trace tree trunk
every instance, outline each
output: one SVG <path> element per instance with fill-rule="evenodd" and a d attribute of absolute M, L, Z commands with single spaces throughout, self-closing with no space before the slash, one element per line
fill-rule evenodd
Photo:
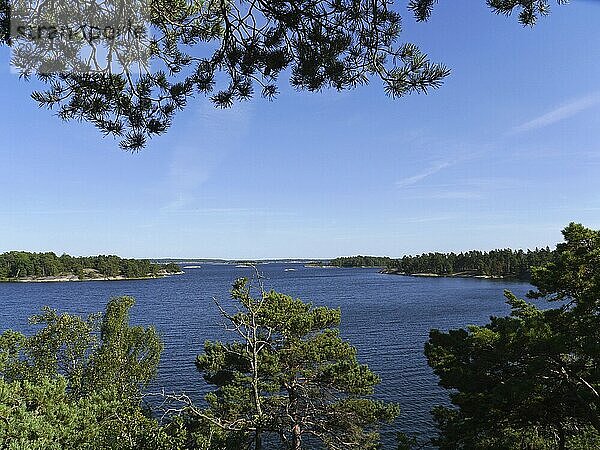
<path fill-rule="evenodd" d="M 559 445 L 558 450 L 565 450 L 566 448 L 566 440 L 565 431 L 563 427 L 561 425 L 558 430 Z"/>
<path fill-rule="evenodd" d="M 255 434 L 254 443 L 254 449 L 256 450 L 260 450 L 262 449 L 262 445 L 261 434 L 260 430 L 257 430 Z"/>
<path fill-rule="evenodd" d="M 301 432 L 299 424 L 295 424 L 292 429 L 292 450 L 300 450 L 302 449 L 301 440 Z"/>
<path fill-rule="evenodd" d="M 252 311 L 252 325 L 251 329 L 252 333 L 247 342 L 251 348 L 252 354 L 251 360 L 252 380 L 251 381 L 256 412 L 258 417 L 257 428 L 255 433 L 254 446 L 255 450 L 261 450 L 262 446 L 262 442 L 261 437 L 262 431 L 259 427 L 262 422 L 263 415 L 261 402 L 261 398 L 259 386 L 259 351 L 257 342 L 258 338 L 257 328 L 254 311 Z"/>
<path fill-rule="evenodd" d="M 600 432 L 600 418 L 595 414 L 595 411 L 592 411 L 591 417 L 590 421 L 592 425 L 596 430 L 596 431 Z"/>

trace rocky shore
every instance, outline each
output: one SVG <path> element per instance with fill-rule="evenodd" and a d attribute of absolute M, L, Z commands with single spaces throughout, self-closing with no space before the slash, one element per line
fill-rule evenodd
<path fill-rule="evenodd" d="M 471 271 L 459 272 L 451 274 L 422 273 L 409 273 L 401 271 L 397 269 L 386 269 L 381 269 L 380 273 L 387 274 L 406 276 L 419 277 L 429 277 L 460 278 L 469 278 L 492 279 L 504 279 L 507 277 L 501 276 L 497 276 L 481 274 L 475 271 Z"/>
<path fill-rule="evenodd" d="M 90 272 L 87 268 L 84 277 L 73 274 L 64 274 L 55 276 L 27 277 L 0 279 L 0 282 L 33 283 L 60 282 L 72 282 L 95 281 L 112 281 L 135 280 L 143 280 L 160 278 L 164 278 L 173 275 L 179 275 L 185 273 L 182 271 L 169 273 L 165 271 L 161 271 L 155 275 L 150 275 L 143 277 L 109 276 L 105 276 L 95 271 Z"/>

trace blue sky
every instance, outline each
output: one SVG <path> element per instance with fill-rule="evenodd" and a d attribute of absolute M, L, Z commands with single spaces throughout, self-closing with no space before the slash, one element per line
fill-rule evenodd
<path fill-rule="evenodd" d="M 131 257 L 210 257 L 233 258 L 315 257 L 363 254 L 398 256 L 423 252 L 553 245 L 560 240 L 560 229 L 572 220 L 600 229 L 600 27 L 600 4 L 578 0 L 565 7 L 554 7 L 554 14 L 532 29 L 520 27 L 515 18 L 496 17 L 481 1 L 464 0 L 440 3 L 429 24 L 416 24 L 406 13 L 403 39 L 417 43 L 434 59 L 452 67 L 452 74 L 440 91 L 393 100 L 385 96 L 379 81 L 350 92 L 299 93 L 282 83 L 281 95 L 274 103 L 258 99 L 224 111 L 216 110 L 202 97 L 178 115 L 168 135 L 154 139 L 148 148 L 137 154 L 124 153 L 111 138 L 104 138 L 88 124 L 63 123 L 50 112 L 39 108 L 28 96 L 34 86 L 10 73 L 6 48 L 0 52 L 3 93 L 0 127 L 0 252 L 16 249 L 84 255 L 110 253 Z"/>

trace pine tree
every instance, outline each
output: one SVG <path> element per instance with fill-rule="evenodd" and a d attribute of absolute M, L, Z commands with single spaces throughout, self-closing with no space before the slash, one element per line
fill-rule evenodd
<path fill-rule="evenodd" d="M 428 361 L 444 388 L 451 390 L 450 398 L 456 408 L 437 407 L 435 413 L 441 433 L 436 442 L 441 449 L 518 449 L 522 448 L 541 449 L 579 449 L 600 448 L 600 232 L 572 223 L 562 231 L 566 242 L 558 245 L 552 262 L 533 270 L 532 284 L 538 288 L 527 295 L 532 299 L 542 298 L 552 302 L 555 307 L 540 308 L 507 292 L 505 294 L 512 311 L 509 317 L 493 317 L 487 325 L 443 332 L 432 329 L 425 351 Z"/>
<path fill-rule="evenodd" d="M 266 292 L 260 286 L 258 298 L 252 296 L 251 287 L 245 278 L 234 283 L 231 295 L 238 309 L 234 314 L 219 306 L 228 327 L 238 338 L 232 342 L 206 342 L 204 353 L 197 358 L 196 364 L 206 381 L 216 388 L 206 398 L 210 407 L 201 413 L 201 418 L 218 430 L 220 438 L 204 445 L 208 448 L 251 448 L 258 450 L 265 448 L 286 448 L 297 450 L 305 448 L 354 449 L 378 449 L 378 429 L 381 424 L 392 422 L 400 412 L 398 406 L 369 398 L 380 380 L 367 366 L 358 362 L 355 348 L 341 338 L 339 333 L 340 311 L 322 306 L 316 307 L 286 295 L 272 291 Z"/>

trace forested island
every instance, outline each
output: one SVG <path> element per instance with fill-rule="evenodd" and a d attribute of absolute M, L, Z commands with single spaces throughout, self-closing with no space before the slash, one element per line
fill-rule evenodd
<path fill-rule="evenodd" d="M 531 267 L 541 266 L 552 261 L 554 253 L 550 248 L 546 248 L 523 251 L 525 250 L 500 249 L 488 251 L 481 251 L 475 250 L 458 253 L 428 253 L 415 256 L 405 256 L 396 260 L 382 272 L 386 273 L 408 275 L 431 276 L 506 278 L 522 280 L 529 280 L 531 276 Z"/>
<path fill-rule="evenodd" d="M 0 281 L 68 281 L 133 279 L 161 277 L 181 272 L 181 268 L 176 263 L 158 264 L 146 259 L 121 258 L 114 255 L 104 255 L 81 257 L 76 257 L 65 254 L 58 256 L 52 252 L 37 253 L 17 251 L 13 251 L 0 254 Z"/>
<path fill-rule="evenodd" d="M 531 276 L 531 267 L 544 265 L 552 261 L 554 257 L 554 252 L 548 247 L 540 249 L 526 250 L 499 249 L 488 251 L 473 250 L 459 253 L 425 253 L 415 256 L 409 255 L 396 259 L 386 257 L 364 256 L 340 257 L 331 260 L 330 265 L 338 267 L 382 267 L 382 273 L 417 276 L 475 277 L 490 278 L 505 278 L 523 280 L 529 280 Z"/>
<path fill-rule="evenodd" d="M 343 257 L 335 258 L 329 261 L 329 266 L 340 267 L 389 267 L 393 264 L 395 260 L 389 257 L 366 256 L 358 255 L 357 256 Z"/>

